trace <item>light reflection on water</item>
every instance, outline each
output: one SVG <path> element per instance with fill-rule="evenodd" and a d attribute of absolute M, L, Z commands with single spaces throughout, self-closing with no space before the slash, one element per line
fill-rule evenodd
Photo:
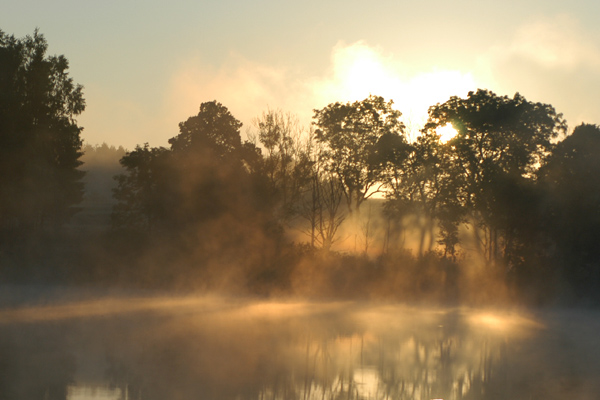
<path fill-rule="evenodd" d="M 433 399 L 456 400 L 483 399 L 531 399 L 595 398 L 600 389 L 596 379 L 600 374 L 600 349 L 596 341 L 600 320 L 597 312 L 551 311 L 539 312 L 534 316 L 525 312 L 411 307 L 390 304 L 283 302 L 261 302 L 209 297 L 154 297 L 145 299 L 115 298 L 0 310 L 0 398 L 91 399 L 281 399 Z"/>
<path fill-rule="evenodd" d="M 70 385 L 67 389 L 67 394 L 66 398 L 69 400 L 118 400 L 130 397 L 124 393 L 118 388 L 112 388 L 105 386 Z"/>

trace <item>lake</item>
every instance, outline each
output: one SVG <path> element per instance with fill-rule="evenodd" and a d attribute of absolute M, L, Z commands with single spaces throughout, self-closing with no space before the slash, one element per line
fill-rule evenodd
<path fill-rule="evenodd" d="M 600 390 L 600 312 L 566 309 L 540 310 L 449 308 L 400 305 L 388 303 L 282 301 L 250 300 L 213 296 L 104 296 L 54 297 L 42 301 L 5 303 L 0 312 L 0 399 L 193 399 L 427 399 L 597 399 Z"/>

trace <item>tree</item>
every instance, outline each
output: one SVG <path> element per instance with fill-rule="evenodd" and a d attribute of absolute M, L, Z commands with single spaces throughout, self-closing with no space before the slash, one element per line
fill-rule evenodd
<path fill-rule="evenodd" d="M 414 214 L 412 195 L 409 183 L 412 175 L 412 171 L 411 167 L 414 162 L 415 152 L 415 147 L 407 142 L 404 136 L 392 134 L 384 134 L 378 141 L 376 147 L 376 159 L 380 166 L 382 172 L 381 176 L 382 182 L 386 189 L 386 203 L 384 209 L 388 224 L 386 234 L 385 245 L 385 249 L 394 248 L 398 243 L 405 226 L 406 218 L 409 215 Z"/>
<path fill-rule="evenodd" d="M 455 176 L 460 178 L 461 203 L 479 229 L 474 229 L 475 234 L 483 230 L 484 236 L 479 238 L 488 261 L 495 261 L 502 257 L 507 260 L 517 245 L 518 227 L 531 211 L 530 188 L 536 172 L 552 149 L 552 140 L 567 129 L 561 114 L 557 114 L 553 107 L 547 104 L 530 102 L 518 93 L 512 98 L 497 95 L 489 91 L 480 89 L 476 92 L 470 92 L 465 100 L 454 96 L 442 104 L 438 104 L 430 108 L 426 130 L 434 130 L 449 123 L 459 132 L 448 144 L 458 167 Z"/>
<path fill-rule="evenodd" d="M 78 126 L 75 118 L 86 108 L 81 85 L 75 84 L 68 74 L 68 60 L 63 56 L 46 56 L 48 45 L 44 37 L 36 30 L 34 35 L 19 39 L 0 31 L 0 226 L 5 232 L 17 229 L 28 231 L 63 222 L 77 210 L 73 207 L 82 200 L 83 190 L 82 177 L 84 173 L 79 171 L 82 142 L 80 135 L 82 128 Z"/>
<path fill-rule="evenodd" d="M 326 164 L 326 169 L 336 175 L 341 183 L 350 213 L 357 212 L 362 203 L 376 192 L 375 186 L 381 183 L 382 177 L 382 169 L 376 155 L 378 141 L 384 136 L 403 136 L 405 126 L 399 119 L 402 113 L 392 108 L 393 101 L 386 102 L 382 97 L 372 95 L 363 100 L 345 104 L 337 103 L 330 104 L 321 110 L 314 110 L 315 137 L 317 141 L 325 146 L 320 156 Z"/>
<path fill-rule="evenodd" d="M 285 114 L 280 111 L 268 110 L 255 120 L 255 125 L 258 131 L 258 139 L 266 151 L 263 162 L 264 173 L 268 179 L 271 196 L 276 200 L 278 218 L 283 222 L 287 222 L 298 213 L 299 200 L 304 192 L 306 192 L 311 180 L 311 165 L 310 154 L 312 135 L 310 131 L 306 135 L 297 118 L 290 114 Z"/>
<path fill-rule="evenodd" d="M 169 173 L 167 160 L 169 156 L 168 150 L 162 147 L 151 149 L 147 143 L 142 146 L 138 146 L 121 158 L 120 163 L 127 173 L 116 175 L 117 186 L 113 191 L 113 195 L 117 203 L 113 208 L 112 221 L 115 228 L 125 227 L 150 231 L 164 218 L 166 213 L 164 201 L 166 177 Z"/>
<path fill-rule="evenodd" d="M 118 187 L 115 191 L 115 198 L 119 201 L 114 210 L 115 225 L 142 228 L 146 230 L 155 229 L 184 231 L 186 227 L 194 227 L 209 220 L 219 218 L 227 214 L 239 221 L 246 221 L 253 215 L 270 206 L 270 199 L 265 195 L 260 174 L 261 170 L 261 158 L 259 150 L 248 142 L 242 143 L 239 131 L 242 124 L 232 116 L 228 109 L 216 101 L 201 103 L 199 113 L 179 124 L 180 133 L 169 140 L 171 149 L 160 148 L 138 147 L 120 160 L 127 172 L 117 177 Z"/>
<path fill-rule="evenodd" d="M 182 152 L 186 151 L 195 152 L 202 152 L 218 158 L 225 158 L 228 156 L 240 151 L 242 146 L 241 137 L 239 133 L 242 123 L 233 116 L 228 109 L 221 104 L 215 101 L 202 103 L 198 114 L 187 119 L 186 121 L 179 124 L 180 133 L 169 140 L 170 148 L 175 152 Z"/>
<path fill-rule="evenodd" d="M 457 158 L 450 144 L 441 142 L 440 135 L 434 130 L 424 129 L 415 146 L 415 157 L 410 169 L 411 175 L 409 186 L 414 195 L 419 211 L 424 217 L 424 223 L 421 228 L 420 251 L 424 250 L 424 241 L 426 234 L 430 235 L 427 250 L 432 250 L 435 237 L 435 221 L 439 229 L 437 233 L 438 237 L 437 243 L 444 246 L 444 256 L 456 259 L 456 247 L 459 242 L 459 226 L 464 219 L 465 211 L 461 205 L 464 201 L 464 190 L 463 179 Z"/>
<path fill-rule="evenodd" d="M 402 226 L 403 220 L 407 219 L 415 224 L 420 233 L 418 251 L 419 256 L 431 250 L 436 242 L 436 234 L 440 236 L 438 243 L 443 245 L 445 254 L 453 258 L 455 257 L 455 247 L 458 242 L 458 228 L 462 215 L 459 205 L 460 197 L 458 181 L 460 177 L 456 170 L 456 162 L 448 146 L 440 141 L 440 135 L 434 130 L 424 129 L 413 144 L 397 138 L 392 141 L 383 137 L 378 144 L 379 158 L 384 167 L 384 181 L 388 190 L 385 211 L 391 219 Z"/>
<path fill-rule="evenodd" d="M 309 184 L 301 199 L 298 213 L 301 218 L 308 222 L 308 228 L 301 230 L 310 237 L 311 247 L 319 246 L 325 250 L 330 250 L 331 246 L 337 241 L 337 232 L 347 216 L 340 208 L 344 193 L 341 183 L 332 173 L 325 170 L 319 157 L 318 143 L 316 149 L 310 136 L 309 141 L 310 146 L 307 153 L 309 158 Z"/>
<path fill-rule="evenodd" d="M 240 132 L 242 123 L 233 116 L 228 109 L 219 102 L 212 101 L 201 104 L 199 113 L 179 125 L 180 134 L 168 141 L 171 145 L 173 167 L 176 173 L 170 183 L 178 194 L 178 205 L 182 220 L 190 222 L 196 222 L 207 219 L 217 218 L 227 212 L 241 221 L 247 220 L 250 212 L 256 213 L 270 208 L 273 200 L 268 197 L 263 177 L 262 158 L 260 151 L 252 142 L 242 142 Z"/>
<path fill-rule="evenodd" d="M 600 251 L 598 245 L 600 238 L 600 158 L 600 126 L 582 123 L 574 129 L 572 133 L 556 145 L 546 164 L 537 173 L 545 195 L 545 210 L 543 230 L 550 237 L 555 261 L 559 261 L 563 276 L 578 290 L 586 289 L 596 291 L 600 280 Z"/>
<path fill-rule="evenodd" d="M 242 142 L 239 131 L 241 124 L 221 103 L 214 101 L 201 104 L 198 114 L 179 124 L 179 134 L 170 140 L 171 148 L 152 148 L 146 145 L 126 154 L 121 161 L 126 173 L 117 177 L 118 186 L 114 193 L 118 203 L 114 206 L 115 237 L 125 238 L 129 245 L 123 249 L 122 240 L 115 244 L 120 256 L 138 259 L 140 250 L 162 259 L 160 263 L 171 267 L 155 271 L 157 279 L 187 279 L 204 285 L 210 285 L 212 280 L 226 280 L 233 286 L 249 284 L 262 285 L 265 281 L 285 279 L 285 269 L 276 261 L 282 246 L 282 229 L 273 211 L 274 200 L 271 196 L 260 150 L 252 143 Z M 139 268 L 148 268 L 140 263 Z"/>

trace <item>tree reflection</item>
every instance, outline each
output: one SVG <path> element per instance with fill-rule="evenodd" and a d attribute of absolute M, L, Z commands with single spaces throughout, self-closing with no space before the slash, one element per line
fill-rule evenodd
<path fill-rule="evenodd" d="M 181 398 L 199 396 L 228 399 L 406 399 L 484 399 L 507 398 L 507 336 L 472 329 L 464 315 L 456 312 L 427 315 L 414 314 L 395 317 L 395 323 L 388 319 L 388 313 L 370 312 L 366 314 L 323 315 L 315 314 L 299 320 L 289 318 L 227 321 L 223 318 L 204 320 L 200 323 L 186 323 L 174 322 L 160 333 L 155 333 L 153 343 L 116 350 L 110 360 L 113 380 L 128 375 L 130 380 L 120 385 L 143 381 L 140 391 L 144 399 L 173 397 L 173 391 L 185 393 Z"/>
<path fill-rule="evenodd" d="M 69 399 L 69 387 L 104 384 L 125 399 L 185 399 L 194 398 L 254 400 L 421 399 L 465 400 L 526 398 L 530 396 L 557 399 L 573 396 L 581 399 L 592 398 L 599 386 L 594 378 L 600 370 L 597 359 L 599 348 L 582 344 L 594 342 L 592 333 L 599 324 L 583 329 L 591 321 L 600 320 L 597 316 L 567 321 L 577 334 L 562 329 L 563 317 L 555 320 L 552 333 L 541 328 L 542 324 L 515 314 L 485 313 L 469 310 L 444 310 L 350 303 L 239 303 L 231 300 L 209 302 L 171 301 L 168 307 L 153 298 L 153 309 L 145 309 L 138 302 L 133 312 L 84 318 L 79 315 L 50 322 L 37 322 L 13 317 L 13 323 L 0 323 L 0 398 Z"/>
<path fill-rule="evenodd" d="M 0 325 L 0 399 L 23 399 L 66 400 L 69 385 L 73 383 L 76 368 L 75 359 L 68 344 L 65 333 L 65 327 L 49 326 L 37 326 L 5 327 Z"/>

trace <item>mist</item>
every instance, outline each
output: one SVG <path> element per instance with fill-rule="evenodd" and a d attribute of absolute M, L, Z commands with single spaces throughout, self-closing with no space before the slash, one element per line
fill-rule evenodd
<path fill-rule="evenodd" d="M 103 393 L 111 398 L 138 398 L 289 399 L 293 398 L 410 399 L 457 399 L 564 398 L 593 399 L 597 394 L 600 350 L 595 339 L 600 320 L 597 311 L 548 310 L 539 311 L 401 306 L 393 303 L 286 301 L 266 301 L 216 296 L 168 296 L 134 297 L 123 294 L 78 300 L 72 292 L 68 301 L 58 299 L 46 304 L 22 304 L 0 313 L 0 334 L 2 338 L 2 396 L 22 398 L 97 398 Z"/>
<path fill-rule="evenodd" d="M 600 272 L 600 161 L 600 126 L 583 123 L 570 130 L 564 117 L 552 105 L 480 89 L 430 105 L 426 122 L 417 128 L 404 122 L 402 111 L 390 100 L 372 93 L 361 100 L 331 103 L 313 110 L 312 124 L 304 126 L 297 115 L 278 109 L 265 109 L 242 134 L 243 123 L 219 100 L 201 102 L 196 113 L 179 123 L 166 147 L 152 147 L 146 142 L 128 150 L 120 146 L 83 144 L 77 118 L 86 108 L 82 87 L 68 77 L 68 60 L 63 56 L 47 56 L 48 43 L 39 31 L 20 39 L 0 31 L 0 87 L 0 343 L 0 398 L 92 400 L 97 399 L 433 399 L 594 398 L 599 389 L 600 349 L 597 343 Z M 393 72 L 375 68 L 380 57 L 360 44 L 349 49 L 363 57 L 364 63 L 340 48 L 341 74 L 354 81 L 356 76 Z M 359 92 L 374 83 L 365 78 Z M 440 82 L 463 75 L 441 75 Z"/>

